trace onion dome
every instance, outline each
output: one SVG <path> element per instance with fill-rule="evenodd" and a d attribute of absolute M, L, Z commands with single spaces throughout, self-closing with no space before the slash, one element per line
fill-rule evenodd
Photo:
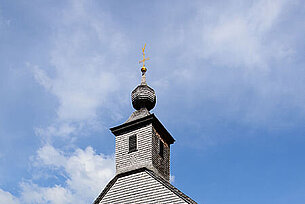
<path fill-rule="evenodd" d="M 152 88 L 147 85 L 146 81 L 146 77 L 145 72 L 146 74 L 147 69 L 145 66 L 145 61 L 149 60 L 149 58 L 145 58 L 145 49 L 146 45 L 145 43 L 143 50 L 142 48 L 143 56 L 143 60 L 139 61 L 139 63 L 143 63 L 143 65 L 141 69 L 142 75 L 141 84 L 134 89 L 131 94 L 132 103 L 133 107 L 138 111 L 141 110 L 142 113 L 144 109 L 148 110 L 143 112 L 145 112 L 148 114 L 151 109 L 153 109 L 156 103 L 156 97 L 155 92 Z"/>
<path fill-rule="evenodd" d="M 141 84 L 134 89 L 131 94 L 132 103 L 133 107 L 137 110 L 139 110 L 142 108 L 146 108 L 149 112 L 149 110 L 153 109 L 156 103 L 156 98 L 155 91 L 150 87 L 146 84 Z"/>
<path fill-rule="evenodd" d="M 146 76 L 145 74 L 147 70 L 144 66 L 141 68 L 142 74 L 141 84 L 134 89 L 131 94 L 132 104 L 135 109 L 138 110 L 145 108 L 149 111 L 149 110 L 153 109 L 156 103 L 156 97 L 155 92 L 152 88 L 147 85 L 146 80 Z"/>

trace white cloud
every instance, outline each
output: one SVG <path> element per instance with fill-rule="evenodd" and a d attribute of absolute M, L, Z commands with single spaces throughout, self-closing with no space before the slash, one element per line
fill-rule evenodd
<path fill-rule="evenodd" d="M 29 183 L 23 183 L 21 184 L 22 190 L 22 196 L 20 200 L 24 203 L 33 203 L 48 204 L 46 203 L 55 204 L 65 204 L 72 203 L 73 199 L 75 199 L 69 190 L 66 189 L 60 186 L 48 187 L 41 187 L 35 184 Z M 74 202 L 77 203 L 81 203 L 80 199 L 79 201 Z"/>
<path fill-rule="evenodd" d="M 37 151 L 37 154 L 34 160 L 35 168 L 44 169 L 44 177 L 48 178 L 48 170 L 52 172 L 53 175 L 58 174 L 64 176 L 65 179 L 64 184 L 44 187 L 35 183 L 35 180 L 25 181 L 20 184 L 21 188 L 21 197 L 18 199 L 9 193 L 0 190 L 0 201 L 5 201 L 17 204 L 19 199 L 22 204 L 23 203 L 58 204 L 67 204 L 71 203 L 76 204 L 91 203 L 114 175 L 114 160 L 113 156 L 107 156 L 100 154 L 96 154 L 92 147 L 88 147 L 84 150 L 80 149 L 76 149 L 73 153 L 68 154 L 49 145 L 45 145 Z"/>
<path fill-rule="evenodd" d="M 242 66 L 246 68 L 250 68 L 254 67 L 259 68 L 268 66 L 269 60 L 276 58 L 280 58 L 285 57 L 292 52 L 286 47 L 285 43 L 280 41 L 277 38 L 269 37 L 269 33 L 279 21 L 286 4 L 285 0 L 264 1 L 262 0 L 251 3 L 245 2 L 241 2 L 233 4 L 228 3 L 224 6 L 216 5 L 213 7 L 204 7 L 198 11 L 197 21 L 201 24 L 196 30 L 201 34 L 198 44 L 201 44 L 197 54 L 202 57 L 211 60 L 216 64 L 228 66 Z M 193 26 L 199 26 L 195 22 Z"/>
<path fill-rule="evenodd" d="M 165 50 L 162 54 L 170 53 L 177 56 L 175 60 L 176 66 L 172 73 L 162 77 L 179 87 L 178 94 L 187 106 L 192 110 L 200 108 L 204 111 L 213 110 L 213 115 L 206 115 L 213 120 L 217 114 L 225 120 L 254 125 L 270 128 L 271 126 L 282 127 L 287 127 L 286 117 L 293 112 L 298 115 L 304 115 L 305 101 L 300 95 L 300 89 L 305 85 L 303 80 L 304 72 L 301 64 L 291 63 L 292 58 L 302 58 L 300 53 L 296 53 L 297 46 L 302 38 L 292 38 L 298 33 L 304 33 L 304 29 L 300 29 L 299 19 L 296 13 L 300 4 L 295 4 L 295 1 L 280 0 L 266 1 L 262 0 L 256 1 L 247 1 L 231 0 L 225 2 L 215 1 L 207 2 L 197 1 L 196 6 L 191 6 L 192 13 L 187 13 L 183 22 L 172 21 L 169 25 L 166 36 L 172 36 L 171 40 L 167 38 L 161 42 L 167 45 Z M 203 123 L 199 119 L 198 124 Z M 295 24 L 288 23 L 293 21 Z"/>
<path fill-rule="evenodd" d="M 49 177 L 51 171 L 53 176 L 57 174 L 64 177 L 65 179 L 63 184 L 56 184 L 52 186 L 42 186 L 37 184 L 37 178 L 32 180 L 24 181 L 20 183 L 21 191 L 20 197 L 17 198 L 10 193 L 0 189 L 0 202 L 7 204 L 17 204 L 21 203 L 28 204 L 36 203 L 43 204 L 75 204 L 92 203 L 93 201 L 114 175 L 115 172 L 114 167 L 114 160 L 113 156 L 107 156 L 100 154 L 96 154 L 92 147 L 88 147 L 84 150 L 78 148 L 74 152 L 69 154 L 57 149 L 50 145 L 46 145 L 39 149 L 33 163 L 36 169 L 44 169 L 44 175 L 40 175 L 40 179 Z"/>
<path fill-rule="evenodd" d="M 75 124 L 73 125 L 69 123 L 65 123 L 64 122 L 60 123 L 55 123 L 47 127 L 43 128 L 35 128 L 35 134 L 40 136 L 42 138 L 45 143 L 47 143 L 51 142 L 53 137 L 56 136 L 60 137 L 61 138 L 65 138 L 70 137 L 71 139 L 71 135 L 81 129 L 82 126 L 83 125 L 78 123 L 78 125 Z"/>
<path fill-rule="evenodd" d="M 122 60 L 127 52 L 127 41 L 124 36 L 101 8 L 98 7 L 96 2 L 78 1 L 69 1 L 61 16 L 54 19 L 53 26 L 53 32 L 50 38 L 50 64 L 44 67 L 46 65 L 29 65 L 37 82 L 42 86 L 57 99 L 58 105 L 56 109 L 57 116 L 51 124 L 45 127 L 39 127 L 35 128 L 36 133 L 41 137 L 44 142 L 51 143 L 54 136 L 72 140 L 78 137 L 84 129 L 92 128 L 96 128 L 96 121 L 101 120 L 102 115 L 97 113 L 102 110 L 112 109 L 109 118 L 119 118 L 121 117 L 117 110 L 118 106 L 129 99 L 121 100 L 119 90 L 125 88 L 121 84 L 122 80 L 127 80 L 131 75 L 124 75 L 124 68 L 118 66 L 122 63 L 116 59 Z"/>
<path fill-rule="evenodd" d="M 114 158 L 112 157 L 102 155 L 97 155 L 91 147 L 87 147 L 85 150 L 77 149 L 72 155 L 66 156 L 62 151 L 55 149 L 53 146 L 47 145 L 38 150 L 37 155 L 37 162 L 41 162 L 42 167 L 46 167 L 62 169 L 67 178 L 66 183 L 66 190 L 69 191 L 73 199 L 79 200 L 79 203 L 86 203 L 94 198 L 114 175 Z"/>
<path fill-rule="evenodd" d="M 53 146 L 49 145 L 46 145 L 38 150 L 37 153 L 37 161 L 44 165 L 49 166 L 61 167 L 65 165 L 67 161 L 66 161 L 67 159 L 60 150 L 56 150 Z"/>
<path fill-rule="evenodd" d="M 20 203 L 19 200 L 10 193 L 2 190 L 1 188 L 0 191 L 0 203 L 7 204 L 18 204 Z"/>
<path fill-rule="evenodd" d="M 270 68 L 270 63 L 290 57 L 294 52 L 288 41 L 281 38 L 281 35 L 277 35 L 279 25 L 287 16 L 293 6 L 295 1 L 279 0 L 267 0 L 249 1 L 232 0 L 224 2 L 216 1 L 207 2 L 197 1 L 191 8 L 192 14 L 187 13 L 184 21 L 180 22 L 174 21 L 170 23 L 166 34 L 166 38 L 161 42 L 171 49 L 164 52 L 176 52 L 176 50 L 181 50 L 181 60 L 178 65 L 187 62 L 187 65 L 196 67 L 196 69 L 204 69 L 203 62 L 208 62 L 210 66 L 216 65 L 229 68 L 232 67 L 241 67 L 245 69 L 266 69 Z M 169 40 L 168 36 L 173 36 Z"/>
<path fill-rule="evenodd" d="M 66 8 L 59 21 L 54 28 L 54 34 L 51 38 L 51 43 L 50 60 L 52 69 L 48 75 L 45 70 L 34 65 L 33 72 L 36 79 L 40 84 L 57 97 L 59 104 L 57 114 L 59 120 L 68 121 L 78 121 L 94 119 L 96 116 L 96 111 L 98 107 L 107 102 L 107 96 L 119 87 L 119 82 L 116 75 L 117 64 L 111 60 L 124 51 L 124 44 L 121 34 L 107 25 L 103 17 L 102 12 L 95 9 L 84 1 L 70 1 L 68 8 Z"/>

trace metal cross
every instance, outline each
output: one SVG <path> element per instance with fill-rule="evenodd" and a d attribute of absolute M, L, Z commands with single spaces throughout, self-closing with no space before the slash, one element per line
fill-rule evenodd
<path fill-rule="evenodd" d="M 139 61 L 139 63 L 143 63 L 143 68 L 145 68 L 145 61 L 149 60 L 149 57 L 145 58 L 145 52 L 146 42 L 143 49 L 142 47 L 143 60 Z"/>

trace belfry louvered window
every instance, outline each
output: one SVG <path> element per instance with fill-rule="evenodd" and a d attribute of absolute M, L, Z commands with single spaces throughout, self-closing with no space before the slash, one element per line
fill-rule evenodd
<path fill-rule="evenodd" d="M 159 141 L 159 154 L 163 159 L 164 153 L 164 144 L 160 139 Z"/>
<path fill-rule="evenodd" d="M 132 152 L 137 151 L 137 136 L 135 135 L 133 135 L 129 137 L 129 153 Z"/>

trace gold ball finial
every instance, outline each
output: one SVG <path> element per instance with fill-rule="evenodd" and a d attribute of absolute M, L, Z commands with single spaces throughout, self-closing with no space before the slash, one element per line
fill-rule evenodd
<path fill-rule="evenodd" d="M 144 65 L 141 69 L 141 72 L 144 73 L 148 70 L 147 69 Z"/>

